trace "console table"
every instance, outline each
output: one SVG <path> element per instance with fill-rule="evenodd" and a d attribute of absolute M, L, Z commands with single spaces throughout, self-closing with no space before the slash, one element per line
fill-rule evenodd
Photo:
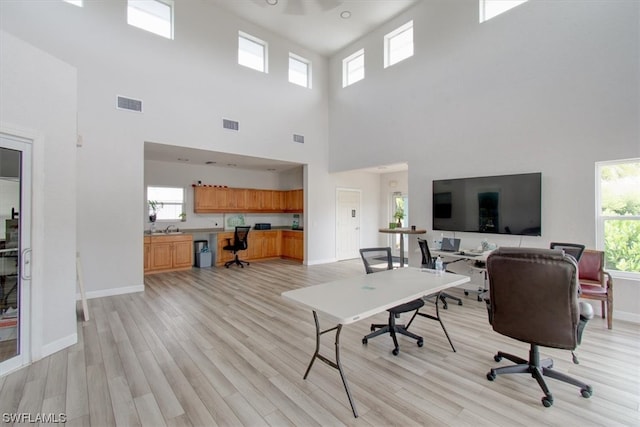
<path fill-rule="evenodd" d="M 404 267 L 404 234 L 425 234 L 427 230 L 423 229 L 401 228 L 380 228 L 379 232 L 383 233 L 396 234 L 400 234 L 400 268 Z"/>

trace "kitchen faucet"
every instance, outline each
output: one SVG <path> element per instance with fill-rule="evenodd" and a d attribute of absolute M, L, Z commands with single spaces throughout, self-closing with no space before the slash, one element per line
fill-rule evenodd
<path fill-rule="evenodd" d="M 169 233 L 170 232 L 172 227 L 176 228 L 175 227 L 175 225 L 171 224 L 167 226 L 164 232 L 167 233 Z"/>

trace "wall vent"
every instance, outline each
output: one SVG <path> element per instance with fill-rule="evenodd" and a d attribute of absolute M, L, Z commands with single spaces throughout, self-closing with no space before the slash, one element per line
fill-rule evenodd
<path fill-rule="evenodd" d="M 231 130 L 239 131 L 239 122 L 226 119 L 223 119 L 223 128 Z"/>
<path fill-rule="evenodd" d="M 117 96 L 117 103 L 116 108 L 118 109 L 138 112 L 142 112 L 142 100 L 139 100 L 131 98 L 121 96 Z"/>
<path fill-rule="evenodd" d="M 304 137 L 303 135 L 293 134 L 293 141 L 299 143 L 304 143 Z"/>

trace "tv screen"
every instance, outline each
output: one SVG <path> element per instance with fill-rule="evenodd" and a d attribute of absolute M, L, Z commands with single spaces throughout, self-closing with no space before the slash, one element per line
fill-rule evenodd
<path fill-rule="evenodd" d="M 522 235 L 541 236 L 541 173 L 522 174 L 439 180 L 433 180 L 433 230 Z"/>

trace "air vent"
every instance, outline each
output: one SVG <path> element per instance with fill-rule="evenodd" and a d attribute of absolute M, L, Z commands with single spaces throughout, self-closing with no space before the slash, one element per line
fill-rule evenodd
<path fill-rule="evenodd" d="M 134 98 L 129 98 L 121 96 L 117 96 L 117 104 L 116 108 L 118 109 L 138 112 L 142 112 L 142 100 L 132 99 Z"/>
<path fill-rule="evenodd" d="M 223 128 L 231 130 L 239 131 L 239 122 L 226 119 L 223 119 Z"/>
<path fill-rule="evenodd" d="M 293 134 L 293 141 L 299 143 L 304 143 L 304 137 L 303 135 Z"/>

